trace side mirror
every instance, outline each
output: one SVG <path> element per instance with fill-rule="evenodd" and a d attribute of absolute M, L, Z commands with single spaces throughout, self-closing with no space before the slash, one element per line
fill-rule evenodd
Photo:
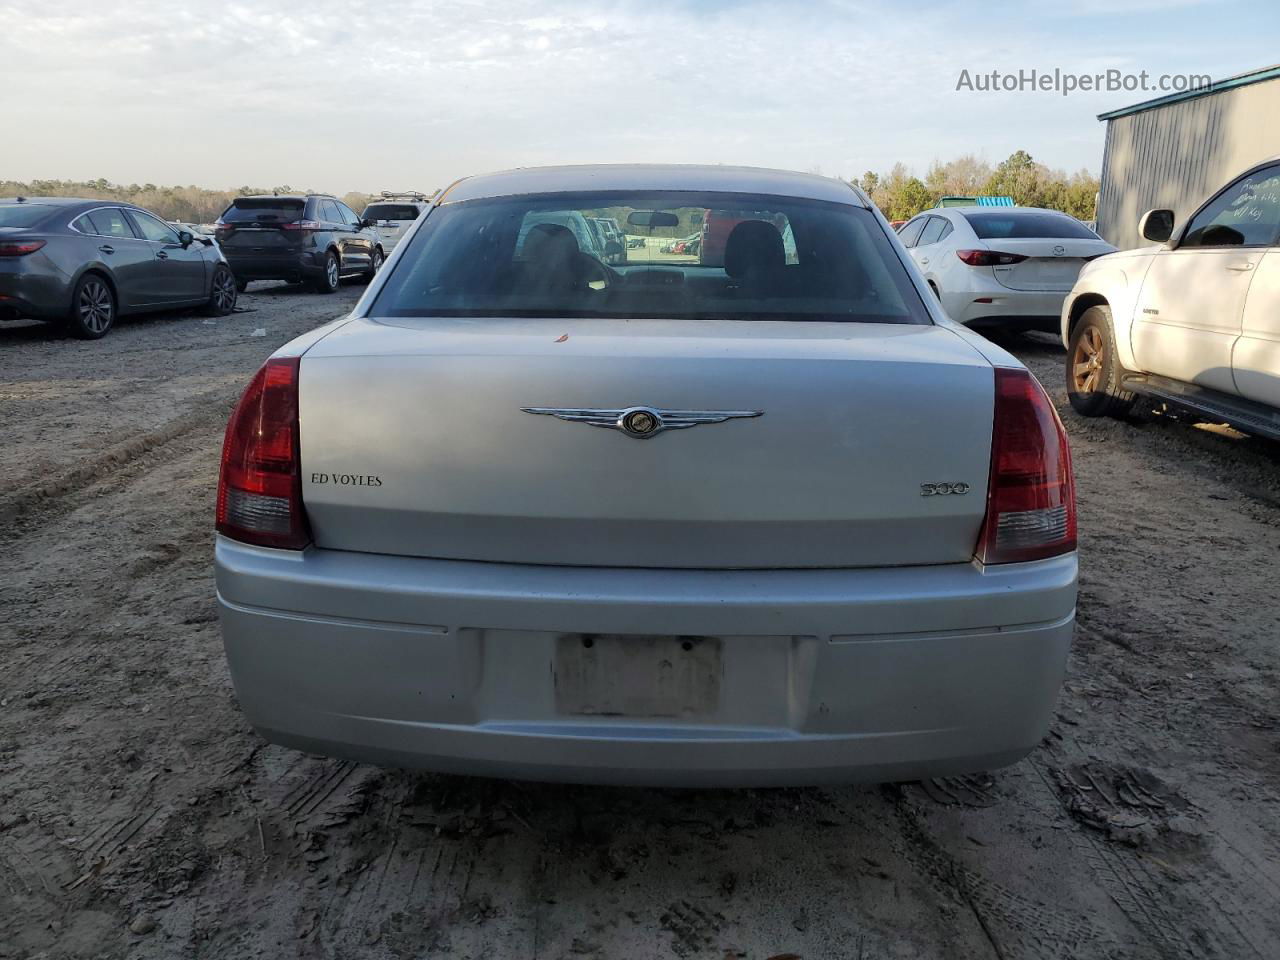
<path fill-rule="evenodd" d="M 1173 211 L 1168 209 L 1155 209 L 1147 211 L 1140 219 L 1138 226 L 1139 233 L 1146 239 L 1156 243 L 1165 243 L 1170 239 L 1173 233 L 1175 220 Z"/>
<path fill-rule="evenodd" d="M 375 227 L 376 221 L 369 219 L 362 219 L 360 222 L 360 229 L 370 229 Z"/>
<path fill-rule="evenodd" d="M 184 230 L 180 230 L 178 233 L 178 239 L 183 248 L 188 248 L 194 241 L 194 236 L 190 231 Z"/>

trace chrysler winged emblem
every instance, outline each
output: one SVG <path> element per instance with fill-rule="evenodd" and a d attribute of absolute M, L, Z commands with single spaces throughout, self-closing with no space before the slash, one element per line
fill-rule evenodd
<path fill-rule="evenodd" d="M 720 423 L 731 419 L 760 417 L 764 410 L 691 410 L 665 409 L 642 406 L 624 408 L 584 408 L 524 407 L 522 411 L 531 414 L 552 416 L 566 421 L 617 430 L 634 439 L 649 439 L 667 430 L 684 429 L 700 425 Z"/>

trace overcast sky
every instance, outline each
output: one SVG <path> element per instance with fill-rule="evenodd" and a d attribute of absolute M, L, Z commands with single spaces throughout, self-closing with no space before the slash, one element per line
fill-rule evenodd
<path fill-rule="evenodd" d="M 0 179 L 65 178 L 220 187 L 289 185 L 334 191 L 437 188 L 462 175 L 516 166 L 569 162 L 661 161 L 746 163 L 853 177 L 903 161 L 922 173 L 931 161 L 973 152 L 994 163 L 1020 147 L 1052 167 L 1100 169 L 1104 129 L 1095 114 L 1154 96 L 1150 93 L 981 93 L 955 90 L 962 71 L 1133 71 L 1210 74 L 1215 80 L 1280 60 L 1280 4 L 1272 0 L 1037 0 L 991 4 L 922 2 L 695 0 L 398 2 L 221 3 L 144 0 L 19 3 L 0 0 Z"/>

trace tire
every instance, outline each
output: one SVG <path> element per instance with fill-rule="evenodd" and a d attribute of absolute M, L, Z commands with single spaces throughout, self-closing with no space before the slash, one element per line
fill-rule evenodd
<path fill-rule="evenodd" d="M 89 273 L 81 277 L 74 287 L 70 309 L 67 320 L 67 330 L 75 337 L 87 340 L 101 339 L 112 327 L 117 317 L 118 303 L 114 290 L 101 274 Z"/>
<path fill-rule="evenodd" d="M 211 285 L 210 297 L 203 310 L 206 315 L 213 316 L 226 316 L 234 312 L 238 296 L 239 283 L 235 278 L 230 269 L 225 266 L 219 265 L 215 269 Z"/>
<path fill-rule="evenodd" d="M 1120 387 L 1123 370 L 1118 360 L 1110 308 L 1099 305 L 1087 309 L 1072 332 L 1066 357 L 1065 376 L 1069 401 L 1076 411 L 1085 417 L 1120 416 L 1131 410 L 1136 398 L 1133 393 L 1124 390 Z"/>
<path fill-rule="evenodd" d="M 371 263 L 369 271 L 364 275 L 365 283 L 372 282 L 384 261 L 383 253 L 380 247 L 376 247 L 371 256 Z"/>
<path fill-rule="evenodd" d="M 238 279 L 236 281 L 236 289 L 238 294 L 243 294 L 247 289 L 249 281 Z"/>
<path fill-rule="evenodd" d="M 335 252 L 329 251 L 326 255 L 323 272 L 314 282 L 314 288 L 317 293 L 326 294 L 331 294 L 337 291 L 340 283 L 340 268 L 338 258 Z"/>

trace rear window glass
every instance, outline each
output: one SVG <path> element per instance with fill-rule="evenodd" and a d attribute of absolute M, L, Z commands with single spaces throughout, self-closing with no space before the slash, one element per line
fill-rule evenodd
<path fill-rule="evenodd" d="M 929 324 L 926 308 L 872 212 L 858 207 L 802 199 L 720 193 L 612 192 L 518 196 L 461 202 L 436 208 L 422 225 L 372 307 L 373 316 L 567 317 L 697 319 L 823 320 Z M 592 221 L 616 220 L 624 237 L 604 244 Z"/>
<path fill-rule="evenodd" d="M 419 214 L 418 208 L 410 204 L 372 204 L 364 210 L 364 219 L 379 220 L 415 221 Z"/>
<path fill-rule="evenodd" d="M 0 205 L 0 227 L 29 227 L 39 222 L 52 213 L 55 208 L 47 205 L 31 204 L 25 204 Z"/>
<path fill-rule="evenodd" d="M 291 222 L 301 219 L 305 203 L 301 200 L 288 201 L 274 198 L 264 199 L 238 199 L 222 215 L 223 222 L 247 222 L 251 221 L 276 222 Z"/>
<path fill-rule="evenodd" d="M 1073 218 L 1048 212 L 963 213 L 979 239 L 1033 239 L 1037 238 L 1100 239 L 1095 233 Z"/>

